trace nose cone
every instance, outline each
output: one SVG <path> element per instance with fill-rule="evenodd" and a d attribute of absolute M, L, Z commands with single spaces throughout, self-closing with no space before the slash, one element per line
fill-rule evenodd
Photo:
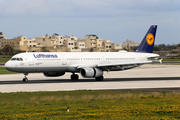
<path fill-rule="evenodd" d="M 5 63 L 5 68 L 10 71 L 13 71 L 13 67 L 12 63 L 8 61 L 8 62 Z"/>
<path fill-rule="evenodd" d="M 7 69 L 7 71 L 10 66 L 9 62 L 6 62 L 4 66 L 4 67 Z"/>

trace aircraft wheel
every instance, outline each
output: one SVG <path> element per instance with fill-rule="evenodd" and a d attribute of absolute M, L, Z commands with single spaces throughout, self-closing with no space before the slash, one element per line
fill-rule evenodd
<path fill-rule="evenodd" d="M 27 82 L 28 80 L 28 78 L 23 78 L 23 82 Z"/>
<path fill-rule="evenodd" d="M 25 72 L 24 75 L 23 82 L 27 82 L 28 80 L 27 75 L 28 77 L 28 73 Z"/>
<path fill-rule="evenodd" d="M 104 79 L 104 77 L 102 76 L 94 78 L 97 80 L 95 81 L 103 81 Z"/>
<path fill-rule="evenodd" d="M 76 74 L 72 74 L 71 76 L 71 80 L 78 80 L 79 78 L 80 77 Z"/>

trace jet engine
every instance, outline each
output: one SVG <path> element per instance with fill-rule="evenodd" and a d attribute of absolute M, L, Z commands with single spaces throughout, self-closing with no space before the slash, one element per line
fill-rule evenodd
<path fill-rule="evenodd" d="M 44 76 L 49 77 L 55 77 L 62 76 L 66 73 L 64 72 L 44 72 L 44 74 L 43 72 Z"/>
<path fill-rule="evenodd" d="M 95 68 L 84 68 L 80 70 L 80 73 L 83 77 L 88 78 L 101 77 L 103 75 L 103 71 L 101 69 Z"/>

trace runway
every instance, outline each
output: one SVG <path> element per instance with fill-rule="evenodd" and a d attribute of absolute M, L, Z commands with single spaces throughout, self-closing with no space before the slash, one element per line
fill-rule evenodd
<path fill-rule="evenodd" d="M 80 79 L 77 81 L 71 81 L 70 78 L 71 73 L 67 73 L 63 76 L 54 78 L 49 78 L 45 77 L 42 73 L 37 73 L 29 74 L 28 79 L 29 77 L 29 82 L 22 82 L 23 74 L 22 74 L 0 75 L 0 92 L 17 92 L 50 91 L 58 91 L 79 90 L 131 90 L 158 91 L 179 91 L 180 89 L 180 65 L 163 65 L 159 64 L 159 65 L 148 64 L 137 68 L 125 71 L 112 72 L 106 73 L 108 72 L 104 72 L 104 76 L 105 80 L 103 81 L 95 81 L 95 79 L 87 79 L 83 78 L 79 75 Z"/>

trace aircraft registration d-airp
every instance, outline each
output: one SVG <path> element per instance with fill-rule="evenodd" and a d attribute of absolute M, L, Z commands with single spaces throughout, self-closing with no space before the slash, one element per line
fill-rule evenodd
<path fill-rule="evenodd" d="M 31 52 L 21 53 L 14 56 L 5 64 L 5 68 L 10 71 L 24 73 L 24 76 L 23 81 L 28 81 L 27 77 L 28 73 L 38 73 L 42 72 L 46 77 L 54 77 L 63 76 L 66 72 L 70 72 L 72 73 L 71 78 L 71 80 L 78 80 L 79 78 L 78 74 L 75 73 L 79 73 L 85 78 L 95 78 L 95 79 L 100 81 L 104 79 L 103 75 L 103 71 L 120 71 L 130 69 L 137 67 L 138 67 L 144 64 L 151 63 L 157 58 L 160 56 L 157 54 L 152 53 L 154 45 L 157 26 L 158 25 L 152 25 L 149 29 L 136 51 L 132 52 L 121 51 L 117 52 Z"/>

